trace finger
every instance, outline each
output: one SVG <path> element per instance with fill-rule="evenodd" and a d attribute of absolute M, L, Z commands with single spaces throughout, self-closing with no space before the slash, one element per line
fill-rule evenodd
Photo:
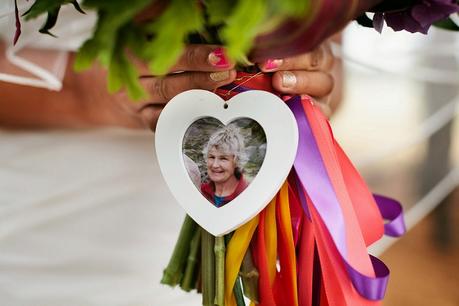
<path fill-rule="evenodd" d="M 330 118 L 332 114 L 332 110 L 330 104 L 330 95 L 327 96 L 319 99 L 313 99 L 314 106 L 315 105 L 317 105 L 321 111 L 323 115 L 330 119 Z"/>
<path fill-rule="evenodd" d="M 330 119 L 332 112 L 330 106 L 323 103 L 318 102 L 316 105 L 319 107 L 323 115 L 329 119 Z"/>
<path fill-rule="evenodd" d="M 322 44 L 311 52 L 292 57 L 287 58 L 283 59 L 270 59 L 264 62 L 259 64 L 260 69 L 264 72 L 271 72 L 285 70 L 298 70 L 321 71 L 330 71 L 333 65 L 334 57 L 328 44 Z"/>
<path fill-rule="evenodd" d="M 236 70 L 225 70 L 227 71 L 210 72 L 212 73 L 204 72 L 187 72 L 170 75 L 164 78 L 152 77 L 141 78 L 140 81 L 150 95 L 148 100 L 157 103 L 163 103 L 168 101 L 176 95 L 184 91 L 192 89 L 202 89 L 213 90 L 221 86 L 231 83 L 236 77 Z"/>
<path fill-rule="evenodd" d="M 282 93 L 289 94 L 305 94 L 319 98 L 330 94 L 334 85 L 334 80 L 332 76 L 326 72 L 308 71 L 280 71 L 273 74 L 272 84 L 275 89 Z"/>
<path fill-rule="evenodd" d="M 227 70 L 232 69 L 235 65 L 228 58 L 223 48 L 217 45 L 188 45 L 179 59 L 177 63 L 173 67 L 170 71 L 198 71 L 207 72 Z"/>
<path fill-rule="evenodd" d="M 172 72 L 190 71 L 203 72 L 208 72 L 228 70 L 234 68 L 234 64 L 228 58 L 223 48 L 217 45 L 188 45 L 176 63 L 169 71 Z M 141 76 L 152 76 L 152 74 L 147 63 L 139 59 L 128 51 L 128 58 L 137 68 Z"/>
<path fill-rule="evenodd" d="M 145 126 L 155 131 L 159 116 L 167 101 L 177 94 L 184 91 L 195 88 L 212 90 L 216 88 L 232 82 L 236 76 L 236 71 L 220 71 L 222 72 L 204 73 L 197 72 L 193 73 L 183 73 L 163 78 L 144 78 L 140 80 L 146 88 L 151 92 L 150 99 L 156 102 L 144 104 L 142 106 L 138 111 Z"/>
<path fill-rule="evenodd" d="M 154 131 L 156 130 L 156 126 L 161 112 L 165 105 L 166 104 L 148 104 L 144 106 L 137 112 L 139 113 L 145 127 L 149 128 L 150 130 Z"/>

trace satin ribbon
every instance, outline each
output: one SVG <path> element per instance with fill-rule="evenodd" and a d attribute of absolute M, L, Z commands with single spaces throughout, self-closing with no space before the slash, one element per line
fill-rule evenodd
<path fill-rule="evenodd" d="M 299 129 L 299 147 L 294 165 L 295 173 L 291 173 L 290 186 L 298 196 L 297 201 L 301 204 L 309 222 L 317 222 L 321 224 L 314 232 L 320 240 L 319 252 L 323 257 L 320 265 L 328 265 L 322 273 L 332 277 L 337 288 L 332 288 L 321 280 L 320 299 L 323 303 L 328 299 L 330 305 L 339 305 L 338 296 L 349 302 L 349 298 L 343 290 L 347 290 L 345 281 L 334 275 L 333 267 L 338 268 L 348 275 L 354 287 L 362 297 L 370 301 L 375 301 L 383 298 L 387 285 L 389 271 L 385 265 L 375 257 L 369 257 L 365 249 L 363 256 L 362 251 L 365 247 L 380 238 L 383 230 L 371 223 L 376 220 L 381 221 L 381 216 L 390 221 L 383 225 L 385 234 L 392 236 L 400 236 L 405 230 L 401 205 L 394 200 L 378 195 L 371 195 L 362 179 L 331 135 L 332 143 L 318 145 L 304 108 L 305 103 L 298 95 L 287 101 L 297 121 Z M 272 91 L 270 76 L 260 75 L 251 79 L 249 74 L 240 73 L 239 84 L 231 84 L 218 90 L 217 93 L 228 99 L 238 93 L 253 89 Z M 270 275 L 266 254 L 259 254 L 259 260 L 262 266 L 260 272 L 267 277 L 264 290 L 268 290 Z M 327 133 L 323 118 L 316 118 L 315 133 Z M 355 244 L 349 236 L 349 229 L 361 236 L 356 257 Z M 265 236 L 261 237 L 259 232 L 258 237 L 258 252 L 266 252 Z M 306 283 L 312 284 L 310 267 L 303 271 L 301 267 L 301 257 L 299 275 L 303 275 L 307 278 Z M 293 241 L 297 241 L 296 233 L 300 232 L 300 223 L 293 223 Z M 299 292 L 300 305 L 310 305 L 305 295 Z M 313 240 L 310 235 L 302 243 L 308 242 L 310 247 Z M 273 296 L 269 293 L 265 301 L 271 304 Z M 304 257 L 306 252 L 304 244 L 299 251 Z M 262 212 L 263 233 L 265 230 L 264 212 Z M 330 175 L 337 168 L 343 173 Z M 323 157 L 327 160 L 326 165 L 321 155 L 329 154 Z M 305 265 L 311 267 L 311 262 L 307 261 Z M 334 252 L 341 258 L 338 262 L 336 257 Z M 312 208 L 314 217 L 310 215 Z M 349 216 L 353 221 L 349 224 Z M 309 109 L 309 113 L 316 111 Z M 378 209 L 373 208 L 377 205 Z M 345 278 L 344 274 L 340 277 Z"/>
<path fill-rule="evenodd" d="M 281 188 L 277 196 L 276 210 L 276 214 L 278 234 L 279 271 L 276 276 L 274 291 L 275 292 L 274 297 L 275 297 L 277 306 L 298 306 L 297 268 L 296 259 L 291 219 L 289 198 L 288 191 L 288 183 L 286 181 Z"/>
<path fill-rule="evenodd" d="M 256 239 L 254 241 L 254 249 L 252 253 L 259 273 L 259 281 L 258 285 L 259 289 L 259 306 L 276 306 L 274 295 L 272 290 L 276 271 L 276 258 L 272 258 L 268 249 L 267 249 L 266 238 L 266 221 L 267 209 L 260 211 L 259 218 L 259 225 L 257 231 Z M 276 197 L 275 197 L 270 205 L 275 209 Z"/>
<path fill-rule="evenodd" d="M 371 261 L 376 276 L 369 276 L 359 271 L 350 264 L 346 241 L 346 228 L 342 210 L 340 204 L 333 187 L 330 181 L 318 147 L 310 126 L 304 111 L 300 97 L 293 97 L 288 104 L 294 114 L 298 124 L 299 130 L 299 146 L 296 161 L 295 159 L 294 166 L 300 182 L 310 198 L 313 204 L 329 233 L 338 252 L 344 261 L 349 275 L 355 288 L 361 295 L 370 300 L 379 300 L 383 298 L 386 290 L 389 275 L 389 271 L 383 263 L 372 256 Z M 393 216 L 387 212 L 386 216 Z"/>
<path fill-rule="evenodd" d="M 406 227 L 403 214 L 403 210 L 401 204 L 397 201 L 393 199 L 380 195 L 373 194 L 379 209 L 384 219 L 388 220 L 388 222 L 384 224 L 384 230 L 386 235 L 393 237 L 399 237 L 403 235 L 406 231 Z"/>
<path fill-rule="evenodd" d="M 235 231 L 227 247 L 225 266 L 225 305 L 230 306 L 236 306 L 235 298 L 233 293 L 234 285 L 238 275 L 245 253 L 246 253 L 259 222 L 259 215 L 255 217 Z"/>

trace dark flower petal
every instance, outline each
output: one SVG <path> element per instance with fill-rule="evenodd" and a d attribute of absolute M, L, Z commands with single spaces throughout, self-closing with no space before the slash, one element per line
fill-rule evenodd
<path fill-rule="evenodd" d="M 456 12 L 459 12 L 459 4 L 457 4 L 455 0 L 417 0 L 417 2 L 411 7 L 399 11 L 387 12 L 384 15 L 387 25 L 394 29 L 395 31 L 406 30 L 413 33 L 418 32 L 426 34 L 428 30 L 433 23 L 441 20 Z"/>
<path fill-rule="evenodd" d="M 390 12 L 384 14 L 387 25 L 393 29 L 395 31 L 397 31 L 406 30 L 413 33 L 419 31 L 420 25 L 409 13 L 409 11 L 403 11 L 399 12 Z"/>
<path fill-rule="evenodd" d="M 450 1 L 432 1 L 430 4 L 427 0 L 422 3 L 414 6 L 411 11 L 411 16 L 415 19 L 424 27 L 432 25 L 435 22 L 443 19 L 454 13 L 459 11 L 459 5 L 455 4 Z"/>
<path fill-rule="evenodd" d="M 14 37 L 13 41 L 13 45 L 15 45 L 17 42 L 21 34 L 21 25 L 18 8 L 17 4 L 17 0 L 15 0 L 15 24 L 16 28 Z"/>
<path fill-rule="evenodd" d="M 374 14 L 373 21 L 373 25 L 374 29 L 381 33 L 384 25 L 384 16 L 382 12 L 378 12 Z"/>

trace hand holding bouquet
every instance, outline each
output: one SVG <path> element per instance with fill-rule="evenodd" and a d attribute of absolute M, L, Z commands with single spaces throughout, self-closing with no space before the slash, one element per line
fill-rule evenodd
<path fill-rule="evenodd" d="M 98 15 L 98 21 L 92 37 L 80 49 L 75 64 L 77 70 L 87 69 L 96 59 L 108 69 L 108 90 L 115 93 L 125 86 L 131 99 L 139 99 L 147 95 L 138 81 L 139 73 L 127 55 L 136 57 L 147 63 L 151 74 L 160 75 L 167 73 L 183 52 L 186 44 L 193 43 L 223 44 L 231 61 L 244 64 L 272 59 L 288 57 L 313 50 L 328 37 L 340 30 L 351 20 L 356 19 L 362 24 L 381 30 L 384 20 L 395 30 L 404 30 L 426 32 L 432 23 L 451 29 L 459 29 L 448 16 L 459 11 L 458 0 L 333 0 L 237 1 L 207 0 L 203 1 L 189 0 L 138 0 L 126 1 L 85 0 L 81 3 L 84 10 L 95 10 Z M 24 15 L 27 20 L 47 13 L 47 19 L 40 32 L 51 34 L 58 17 L 60 6 L 72 3 L 78 11 L 84 12 L 76 0 L 36 0 Z M 20 33 L 20 18 L 17 12 L 16 41 Z M 375 12 L 373 22 L 366 16 L 366 12 Z"/>

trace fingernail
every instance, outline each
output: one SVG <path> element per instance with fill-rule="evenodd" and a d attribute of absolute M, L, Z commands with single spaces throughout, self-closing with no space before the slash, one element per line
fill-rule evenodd
<path fill-rule="evenodd" d="M 269 59 L 265 62 L 264 67 L 264 69 L 268 71 L 274 70 L 276 69 L 282 64 L 283 60 L 281 59 Z"/>
<path fill-rule="evenodd" d="M 221 68 L 226 68 L 230 66 L 229 60 L 227 58 L 224 52 L 223 48 L 218 48 L 209 54 L 208 59 L 209 63 L 213 66 Z"/>
<path fill-rule="evenodd" d="M 210 77 L 213 81 L 218 82 L 224 81 L 224 80 L 228 79 L 230 75 L 229 71 L 219 71 L 221 72 L 216 72 L 210 73 Z"/>
<path fill-rule="evenodd" d="M 297 81 L 295 74 L 289 71 L 285 71 L 282 75 L 282 86 L 288 88 L 294 87 Z"/>

